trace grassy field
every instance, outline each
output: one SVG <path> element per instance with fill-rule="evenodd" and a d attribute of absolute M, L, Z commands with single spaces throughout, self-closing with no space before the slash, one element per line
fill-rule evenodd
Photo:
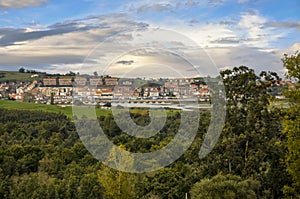
<path fill-rule="evenodd" d="M 49 112 L 60 113 L 67 115 L 68 117 L 72 119 L 73 117 L 72 111 L 72 107 L 71 106 L 61 107 L 56 105 L 36 104 L 32 103 L 20 102 L 4 100 L 0 100 L 0 107 L 2 108 L 18 110 L 33 110 L 31 111 L 37 110 Z M 108 110 L 96 109 L 96 112 L 97 116 L 106 115 L 110 113 L 111 111 Z M 88 113 L 87 109 L 85 108 L 81 111 Z"/>
<path fill-rule="evenodd" d="M 32 103 L 21 102 L 4 100 L 0 100 L 0 107 L 3 108 L 17 110 L 32 110 L 32 111 L 36 110 L 49 112 L 60 113 L 67 115 L 68 117 L 72 119 L 73 117 L 72 107 L 70 106 L 63 107 L 55 105 L 38 104 Z M 77 107 L 76 110 L 79 113 L 75 115 L 85 115 L 88 117 L 93 117 L 93 106 L 89 107 Z M 134 113 L 138 113 L 142 115 L 146 115 L 148 114 L 148 110 L 144 108 L 135 108 L 130 110 L 130 112 Z M 96 109 L 96 114 L 99 118 L 99 116 L 104 116 L 113 112 L 110 110 Z M 168 109 L 167 112 L 167 116 L 171 116 L 175 114 L 181 110 L 172 110 Z"/>
<path fill-rule="evenodd" d="M 31 75 L 33 74 L 27 73 L 22 73 L 15 71 L 0 71 L 0 81 L 4 82 L 5 81 L 32 81 L 36 79 L 38 78 L 31 78 Z"/>

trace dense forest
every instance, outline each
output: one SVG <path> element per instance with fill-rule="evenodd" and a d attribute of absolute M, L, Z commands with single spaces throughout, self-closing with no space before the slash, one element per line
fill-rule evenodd
<path fill-rule="evenodd" d="M 207 157 L 200 159 L 198 154 L 210 122 L 210 112 L 204 110 L 200 112 L 201 118 L 196 138 L 190 148 L 176 161 L 167 167 L 150 173 L 136 174 L 121 172 L 107 167 L 93 157 L 87 150 L 79 138 L 73 121 L 63 114 L 57 113 L 48 113 L 39 111 L 11 110 L 0 108 L 0 198 L 149 198 L 155 199 L 186 198 L 244 198 L 300 198 L 300 192 L 300 97 L 299 82 L 295 83 L 297 87 L 283 90 L 287 99 L 285 108 L 269 105 L 274 100 L 269 91 L 279 78 L 275 72 L 261 72 L 258 76 L 253 69 L 242 66 L 221 72 L 226 91 L 227 104 L 225 124 L 221 136 L 213 150 Z M 99 117 L 98 121 L 107 135 L 113 143 L 129 151 L 142 153 L 154 151 L 166 145 L 176 135 L 181 117 L 180 112 L 168 115 L 166 123 L 160 133 L 148 139 L 130 137 L 119 129 L 111 114 Z M 285 55 L 283 63 L 288 72 L 286 76 L 294 81 L 300 81 L 300 52 L 294 55 Z M 130 114 L 137 124 L 144 126 L 149 123 L 149 115 L 136 112 Z"/>

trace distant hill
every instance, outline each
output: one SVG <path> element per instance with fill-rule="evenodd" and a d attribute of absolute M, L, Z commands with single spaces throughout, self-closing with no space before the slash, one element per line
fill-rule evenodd
<path fill-rule="evenodd" d="M 0 82 L 12 81 L 13 82 L 21 81 L 24 82 L 28 81 L 32 82 L 34 80 L 41 80 L 46 77 L 55 77 L 53 78 L 60 77 L 71 78 L 75 76 L 75 73 L 71 74 L 50 74 L 45 72 L 33 71 L 28 70 L 23 73 L 18 71 L 0 71 Z"/>
<path fill-rule="evenodd" d="M 29 73 L 21 73 L 17 71 L 0 71 L 0 82 L 11 81 L 30 81 L 37 80 L 40 78 L 38 77 L 30 77 L 35 74 Z"/>

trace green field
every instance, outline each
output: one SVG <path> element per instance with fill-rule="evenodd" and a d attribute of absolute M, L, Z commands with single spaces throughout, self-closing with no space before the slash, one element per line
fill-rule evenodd
<path fill-rule="evenodd" d="M 70 118 L 72 119 L 73 117 L 72 107 L 70 106 L 63 107 L 56 105 L 37 104 L 33 103 L 21 102 L 4 100 L 0 100 L 0 108 L 4 108 L 14 110 L 28 110 L 37 111 L 35 110 L 50 112 L 57 113 L 61 113 L 66 115 Z M 79 111 L 76 115 L 81 116 L 79 115 L 84 115 L 88 117 L 93 117 L 93 106 L 89 107 L 80 107 L 82 108 L 77 107 L 76 110 Z M 148 114 L 148 110 L 144 108 L 134 108 L 129 112 L 134 113 L 138 113 L 142 115 L 146 115 Z M 96 109 L 96 114 L 99 118 L 99 116 L 104 116 L 111 113 L 111 110 Z M 173 116 L 177 113 L 179 112 L 180 114 L 180 110 L 177 110 L 167 109 L 167 115 L 169 116 Z"/>
<path fill-rule="evenodd" d="M 67 115 L 69 118 L 73 118 L 72 109 L 72 107 L 71 106 L 61 107 L 56 105 L 36 104 L 32 103 L 20 102 L 4 100 L 0 100 L 0 107 L 2 108 L 18 110 L 30 110 L 35 111 L 37 110 L 49 112 L 60 113 Z M 110 113 L 111 111 L 108 110 L 96 109 L 97 116 L 106 115 Z M 87 108 L 83 108 L 82 111 L 87 113 L 86 115 L 88 115 L 88 113 Z"/>
<path fill-rule="evenodd" d="M 34 75 L 30 73 L 22 73 L 15 71 L 0 71 L 0 82 L 9 81 L 32 81 L 37 79 L 39 78 L 31 78 L 31 75 Z"/>

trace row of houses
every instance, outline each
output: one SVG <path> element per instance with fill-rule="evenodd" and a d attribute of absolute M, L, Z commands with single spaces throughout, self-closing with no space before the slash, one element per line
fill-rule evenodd
<path fill-rule="evenodd" d="M 37 88 L 36 94 L 41 94 L 38 96 L 44 96 L 44 98 L 51 97 L 52 94 L 56 97 L 65 97 L 67 96 L 82 97 L 86 98 L 91 97 L 105 99 L 136 99 L 140 98 L 147 99 L 154 99 L 170 97 L 175 97 L 186 98 L 194 96 L 209 98 L 209 90 L 206 86 L 202 88 L 193 91 L 188 87 L 180 87 L 177 89 L 169 89 L 165 87 L 149 87 L 135 88 L 131 86 L 123 85 L 118 86 L 110 87 L 100 87 L 96 88 L 82 87 L 41 87 Z"/>
<path fill-rule="evenodd" d="M 83 98 L 90 99 L 88 98 L 109 99 L 148 99 L 181 98 L 198 97 L 199 99 L 208 100 L 210 96 L 210 91 L 208 85 L 204 82 L 198 79 L 190 78 L 154 80 L 150 83 L 146 81 L 137 88 L 133 87 L 136 85 L 135 79 L 127 79 L 122 81 L 118 78 L 110 77 L 78 77 L 73 79 L 71 78 L 61 77 L 59 78 L 45 78 L 40 82 L 35 81 L 24 83 L 8 82 L 0 84 L 0 97 L 8 97 L 17 100 L 25 100 L 30 99 L 34 101 L 50 101 L 51 97 L 54 97 L 57 102 L 64 101 L 71 102 L 73 97 Z M 283 97 L 281 89 L 287 86 L 292 88 L 294 84 L 289 81 L 279 81 L 272 88 L 270 92 L 279 99 Z M 79 86 L 73 86 L 75 85 L 81 85 Z"/>
<path fill-rule="evenodd" d="M 44 78 L 43 81 L 43 85 L 46 86 L 89 86 L 87 85 L 94 86 L 100 86 L 105 85 L 109 86 L 124 85 L 132 85 L 134 80 L 133 81 L 127 80 L 123 80 L 119 78 L 113 77 L 108 77 L 73 77 L 72 78 L 66 77 L 60 77 Z M 166 80 L 165 85 L 167 87 L 175 87 L 180 86 L 189 85 L 192 83 L 199 82 L 199 80 L 192 78 L 179 78 L 175 79 L 170 79 Z"/>
<path fill-rule="evenodd" d="M 99 77 L 91 77 L 87 78 L 83 77 L 70 78 L 62 77 L 59 77 L 55 78 L 44 78 L 43 81 L 43 86 L 70 86 L 74 85 L 81 86 L 91 85 L 92 86 L 97 86 L 106 85 L 111 86 L 118 85 L 118 78 L 107 77 L 103 78 Z"/>
<path fill-rule="evenodd" d="M 42 94 L 49 97 L 51 93 L 55 93 L 55 96 L 68 96 L 72 95 L 77 96 L 92 96 L 104 98 L 139 98 L 137 97 L 146 98 L 173 97 L 187 97 L 194 96 L 209 97 L 209 91 L 208 87 L 205 82 L 190 78 L 191 79 L 168 79 L 163 81 L 157 82 L 153 81 L 150 83 L 146 83 L 137 88 L 133 86 L 135 84 L 135 80 L 118 81 L 118 78 L 110 78 L 77 78 L 73 81 L 78 85 L 82 86 L 74 86 L 76 87 L 69 86 L 70 81 L 66 83 L 65 78 L 59 79 L 58 78 L 59 86 L 60 87 L 54 86 L 54 80 L 51 87 L 48 79 L 44 80 L 43 84 L 40 88 Z"/>

